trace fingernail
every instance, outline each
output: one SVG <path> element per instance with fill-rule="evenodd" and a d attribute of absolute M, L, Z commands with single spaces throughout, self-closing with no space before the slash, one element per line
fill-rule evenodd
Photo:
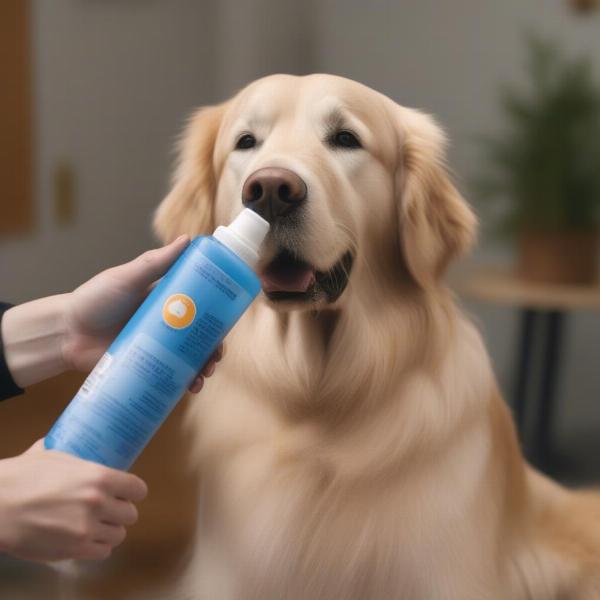
<path fill-rule="evenodd" d="M 187 240 L 189 236 L 187 234 L 183 234 L 179 236 L 174 240 L 175 243 L 179 243 L 183 241 L 184 239 Z"/>

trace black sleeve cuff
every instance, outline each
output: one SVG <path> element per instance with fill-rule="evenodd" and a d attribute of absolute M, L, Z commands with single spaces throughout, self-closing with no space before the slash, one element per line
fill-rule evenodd
<path fill-rule="evenodd" d="M 4 314 L 12 305 L 4 303 L 0 303 L 0 401 L 15 396 L 22 394 L 24 390 L 15 383 L 6 362 L 4 354 L 4 346 L 1 335 L 1 322 Z"/>

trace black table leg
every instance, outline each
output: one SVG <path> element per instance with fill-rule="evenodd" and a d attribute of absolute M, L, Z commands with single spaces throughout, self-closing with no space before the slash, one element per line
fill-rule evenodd
<path fill-rule="evenodd" d="M 520 435 L 523 439 L 526 411 L 526 402 L 528 382 L 531 374 L 532 352 L 532 348 L 534 340 L 534 333 L 535 321 L 538 314 L 535 310 L 527 308 L 521 311 L 520 323 L 519 346 L 517 354 L 516 377 L 513 402 L 516 425 Z"/>
<path fill-rule="evenodd" d="M 546 331 L 546 337 L 542 355 L 541 376 L 538 404 L 533 442 L 534 458 L 539 465 L 548 464 L 551 459 L 552 425 L 555 406 L 555 396 L 564 321 L 565 316 L 562 311 L 553 310 L 542 314 Z"/>

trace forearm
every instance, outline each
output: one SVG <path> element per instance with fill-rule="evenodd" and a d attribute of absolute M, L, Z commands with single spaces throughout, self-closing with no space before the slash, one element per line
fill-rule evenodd
<path fill-rule="evenodd" d="M 66 330 L 64 311 L 68 294 L 47 297 L 10 308 L 4 315 L 1 324 L 5 359 L 15 382 L 21 387 L 25 387 L 58 374 L 66 370 L 66 365 L 63 353 L 64 341 Z"/>

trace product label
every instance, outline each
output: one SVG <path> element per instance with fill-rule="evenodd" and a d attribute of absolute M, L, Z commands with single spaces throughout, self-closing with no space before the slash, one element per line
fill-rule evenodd
<path fill-rule="evenodd" d="M 169 413 L 226 334 L 252 300 L 250 294 L 195 248 L 191 247 L 180 258 L 176 266 L 156 287 L 92 371 L 78 393 L 46 437 L 46 446 L 64 451 L 117 468 L 127 469 Z"/>
<path fill-rule="evenodd" d="M 111 354 L 105 353 L 84 382 L 80 390 L 80 394 L 87 395 L 92 394 L 101 384 L 105 377 L 105 375 L 109 368 L 112 362 Z"/>
<path fill-rule="evenodd" d="M 196 314 L 196 308 L 192 299 L 188 296 L 184 294 L 174 294 L 167 299 L 163 306 L 162 316 L 165 323 L 175 329 L 182 329 L 189 326 L 193 321 Z"/>

